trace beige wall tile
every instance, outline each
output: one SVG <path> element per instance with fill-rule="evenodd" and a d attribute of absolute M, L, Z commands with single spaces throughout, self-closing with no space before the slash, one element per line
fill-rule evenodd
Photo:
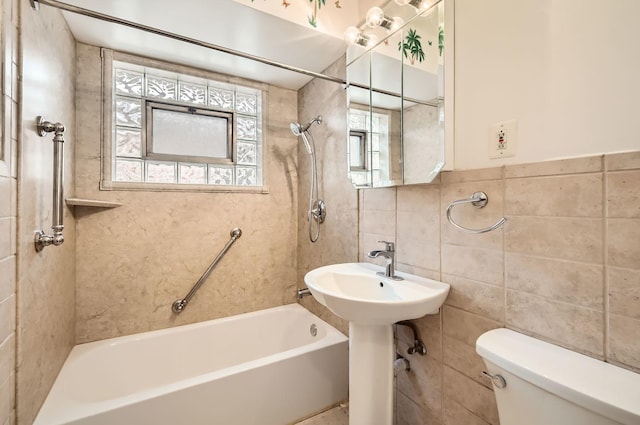
<path fill-rule="evenodd" d="M 361 232 L 373 234 L 378 234 L 395 235 L 396 215 L 395 211 L 387 211 L 365 210 L 363 213 L 363 220 L 360 226 Z"/>
<path fill-rule="evenodd" d="M 504 282 L 503 271 L 503 255 L 502 251 L 443 244 L 442 249 L 441 267 L 443 274 L 461 277 L 498 286 L 502 286 Z"/>
<path fill-rule="evenodd" d="M 517 291 L 507 290 L 506 322 L 509 327 L 514 327 L 529 333 L 535 334 L 554 343 L 601 358 L 603 354 L 603 332 L 604 326 L 603 313 L 596 311 Z"/>
<path fill-rule="evenodd" d="M 504 321 L 504 288 L 472 280 L 449 275 L 443 275 L 442 280 L 450 285 L 450 291 L 445 304 L 498 321 Z"/>
<path fill-rule="evenodd" d="M 640 150 L 635 152 L 631 152 L 615 154 L 609 154 L 605 155 L 606 169 L 610 171 L 621 170 L 640 169 Z"/>
<path fill-rule="evenodd" d="M 434 280 L 441 281 L 441 275 L 439 269 L 439 264 L 438 269 L 434 270 L 426 269 L 418 266 L 408 265 L 403 263 L 397 262 L 396 265 L 397 270 L 408 273 Z"/>
<path fill-rule="evenodd" d="M 15 335 L 16 334 L 12 333 L 0 343 L 0 381 L 2 381 L 14 372 L 15 366 Z"/>
<path fill-rule="evenodd" d="M 640 268 L 640 238 L 640 219 L 607 219 L 608 233 L 607 256 L 609 265 L 631 268 Z"/>
<path fill-rule="evenodd" d="M 417 404 L 432 417 L 441 418 L 442 370 L 442 363 L 430 356 L 422 356 L 417 354 L 411 355 L 407 355 L 405 351 L 403 355 L 411 364 L 411 371 L 399 371 L 396 378 L 396 385 L 398 392 L 405 396 Z"/>
<path fill-rule="evenodd" d="M 487 181 L 476 181 L 454 184 L 446 184 L 442 185 L 441 205 L 442 241 L 446 243 L 469 246 L 480 247 L 490 249 L 501 250 L 503 245 L 503 229 L 499 228 L 493 231 L 480 234 L 471 234 L 455 227 L 446 219 L 446 211 L 449 204 L 454 201 L 470 198 L 474 192 L 481 191 L 485 192 L 488 198 L 488 204 L 482 208 L 475 207 L 471 204 L 456 205 L 451 210 L 451 216 L 455 223 L 466 228 L 477 229 L 484 228 L 492 225 L 504 216 L 503 205 L 504 198 L 503 189 L 504 185 L 502 181 L 489 180 Z"/>
<path fill-rule="evenodd" d="M 452 337 L 474 348 L 478 337 L 484 333 L 490 330 L 503 327 L 501 322 L 496 321 L 449 306 L 445 305 L 443 308 L 443 335 Z"/>
<path fill-rule="evenodd" d="M 640 372 L 640 344 L 637 342 L 640 341 L 640 320 L 611 314 L 609 318 L 609 358 L 632 368 Z"/>
<path fill-rule="evenodd" d="M 435 218 L 440 217 L 440 185 L 432 184 L 428 185 L 418 185 L 402 186 L 397 188 L 397 211 L 407 211 L 420 212 L 430 217 Z"/>
<path fill-rule="evenodd" d="M 11 256 L 0 260 L 0 300 L 3 300 L 15 293 L 16 285 L 16 256 Z"/>
<path fill-rule="evenodd" d="M 16 214 L 12 214 L 12 201 L 11 203 L 12 195 L 11 191 L 12 187 L 12 179 L 8 177 L 4 177 L 0 176 L 0 217 L 8 217 Z"/>
<path fill-rule="evenodd" d="M 396 258 L 397 262 L 430 270 L 440 270 L 440 258 L 439 189 L 439 185 L 418 185 L 398 188 L 397 201 L 397 243 L 396 247 L 397 253 Z"/>
<path fill-rule="evenodd" d="M 0 218 L 0 258 L 4 258 L 11 255 L 12 247 L 12 241 L 14 237 L 11 233 L 11 220 L 8 216 L 4 218 Z"/>
<path fill-rule="evenodd" d="M 11 216 L 17 216 L 17 180 L 14 178 L 12 178 L 10 183 L 11 187 L 11 202 Z"/>
<path fill-rule="evenodd" d="M 443 404 L 443 423 L 446 425 L 488 425 L 488 423 L 468 410 L 463 406 L 454 400 L 445 397 Z"/>
<path fill-rule="evenodd" d="M 587 174 L 519 179 L 506 179 L 505 184 L 505 214 L 509 216 L 514 215 L 579 217 L 603 217 L 602 174 Z"/>
<path fill-rule="evenodd" d="M 621 315 L 640 320 L 640 270 L 615 268 L 616 267 L 608 267 L 609 299 L 609 310 L 611 314 Z"/>
<path fill-rule="evenodd" d="M 0 300 L 0 341 L 4 341 L 6 339 L 15 332 L 16 324 L 16 296 L 12 295 L 7 298 L 3 300 Z"/>
<path fill-rule="evenodd" d="M 594 156 L 592 157 L 576 158 L 545 162 L 516 165 L 510 165 L 505 167 L 505 178 L 531 177 L 555 175 L 583 173 L 598 172 L 603 170 L 603 156 Z"/>
<path fill-rule="evenodd" d="M 440 267 L 440 244 L 439 221 L 432 216 L 428 216 L 420 212 L 404 211 L 397 211 L 397 227 L 396 260 L 406 264 L 413 265 L 432 270 L 438 270 Z"/>
<path fill-rule="evenodd" d="M 629 171 L 627 172 L 616 172 L 607 174 L 607 217 L 618 218 L 640 218 L 640 171 Z"/>
<path fill-rule="evenodd" d="M 591 264 L 547 258 L 536 257 L 512 253 L 507 253 L 505 262 L 506 284 L 507 288 L 530 293 L 553 299 L 602 311 L 604 307 L 603 302 L 604 284 L 603 269 L 602 265 Z"/>
<path fill-rule="evenodd" d="M 498 424 L 499 422 L 497 407 L 493 391 L 469 378 L 453 369 L 446 366 L 444 368 L 444 392 L 443 397 L 446 399 L 451 399 L 462 405 L 471 412 L 490 424 Z"/>
<path fill-rule="evenodd" d="M 4 379 L 0 379 L 0 423 L 4 423 L 9 420 L 14 406 L 15 394 L 14 390 L 15 386 L 15 376 L 13 373 Z"/>
<path fill-rule="evenodd" d="M 366 211 L 396 211 L 396 188 L 378 188 L 376 189 L 365 189 L 361 191 L 363 194 L 363 206 Z"/>
<path fill-rule="evenodd" d="M 444 184 L 481 181 L 490 180 L 494 180 L 503 178 L 504 172 L 504 167 L 497 167 L 493 168 L 489 168 L 473 170 L 460 170 L 444 172 L 441 173 L 441 183 Z M 481 188 L 476 190 L 482 190 Z"/>
<path fill-rule="evenodd" d="M 486 368 L 482 359 L 476 352 L 475 347 L 466 344 L 446 335 L 443 339 L 444 364 L 454 369 L 484 386 L 491 389 L 491 382 L 482 376 L 481 373 Z"/>
<path fill-rule="evenodd" d="M 395 425 L 441 425 L 440 416 L 435 416 L 427 409 L 426 409 L 419 404 L 414 402 L 410 398 L 399 392 L 396 392 L 396 418 Z"/>
<path fill-rule="evenodd" d="M 602 220 L 587 218 L 530 217 L 510 217 L 505 225 L 505 251 L 542 256 L 552 258 L 580 261 L 591 263 L 602 263 L 603 259 Z"/>

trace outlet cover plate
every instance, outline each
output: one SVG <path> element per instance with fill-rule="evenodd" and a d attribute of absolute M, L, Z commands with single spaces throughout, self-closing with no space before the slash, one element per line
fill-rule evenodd
<path fill-rule="evenodd" d="M 509 121 L 500 122 L 491 126 L 489 130 L 488 145 L 488 151 L 490 160 L 515 156 L 517 144 L 517 120 L 511 120 Z"/>

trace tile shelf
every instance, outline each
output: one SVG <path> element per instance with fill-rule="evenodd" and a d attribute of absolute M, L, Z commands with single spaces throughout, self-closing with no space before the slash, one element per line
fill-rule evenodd
<path fill-rule="evenodd" d="M 117 208 L 123 205 L 120 203 L 105 201 L 87 199 L 77 198 L 66 198 L 65 201 L 68 206 L 80 206 L 84 207 L 107 208 Z"/>

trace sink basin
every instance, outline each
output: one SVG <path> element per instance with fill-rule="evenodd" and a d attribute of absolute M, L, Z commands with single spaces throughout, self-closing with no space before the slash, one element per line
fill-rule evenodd
<path fill-rule="evenodd" d="M 383 325 L 421 317 L 427 314 L 435 314 L 444 302 L 449 290 L 449 284 L 404 273 L 397 272 L 404 280 L 394 280 L 375 274 L 380 271 L 384 272 L 384 268 L 373 264 L 365 263 L 346 263 L 321 267 L 313 270 L 306 274 L 304 279 L 314 298 L 338 316 L 351 322 L 373 325 Z"/>

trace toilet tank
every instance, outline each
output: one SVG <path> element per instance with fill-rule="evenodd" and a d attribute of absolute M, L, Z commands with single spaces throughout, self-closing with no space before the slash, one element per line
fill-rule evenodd
<path fill-rule="evenodd" d="M 501 425 L 640 425 L 640 374 L 635 373 L 592 358 L 507 329 L 495 329 L 481 335 L 476 342 L 476 351 L 483 358 L 489 374 L 502 376 L 506 382 L 506 388 L 494 388 Z"/>

